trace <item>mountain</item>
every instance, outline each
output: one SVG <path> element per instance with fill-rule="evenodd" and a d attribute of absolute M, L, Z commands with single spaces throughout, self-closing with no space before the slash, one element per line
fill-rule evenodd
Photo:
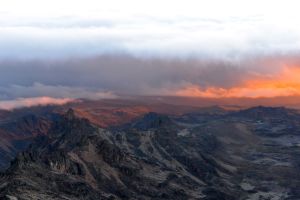
<path fill-rule="evenodd" d="M 9 165 L 10 161 L 14 159 L 17 153 L 26 149 L 36 136 L 47 134 L 48 130 L 59 114 L 62 114 L 72 107 L 78 117 L 87 119 L 92 123 L 100 127 L 105 128 L 127 124 L 150 112 L 172 115 L 180 115 L 187 112 L 202 110 L 212 110 L 209 108 L 196 108 L 192 106 L 167 104 L 157 100 L 153 101 L 136 99 L 116 99 L 114 100 L 101 100 L 97 101 L 81 100 L 77 102 L 68 104 L 61 106 L 38 106 L 34 107 L 17 109 L 10 111 L 0 110 L 0 135 L 1 139 L 0 144 L 0 171 L 5 170 Z"/>
<path fill-rule="evenodd" d="M 198 198 L 202 196 L 200 188 L 207 184 L 203 181 L 217 175 L 216 167 L 223 168 L 210 161 L 209 155 L 203 155 L 200 145 L 198 155 L 192 155 L 190 151 L 184 152 L 181 142 L 176 140 L 177 134 L 171 129 L 158 127 L 149 132 L 136 129 L 126 129 L 120 132 L 110 132 L 92 125 L 88 120 L 75 117 L 73 110 L 69 110 L 49 131 L 47 135 L 37 137 L 28 150 L 20 154 L 5 173 L 1 176 L 2 182 L 0 192 L 3 197 L 16 197 L 20 199 L 132 199 L 175 199 Z"/>
<path fill-rule="evenodd" d="M 4 170 L 8 167 L 11 160 L 14 159 L 17 153 L 26 149 L 35 136 L 46 134 L 52 123 L 58 115 L 54 112 L 52 107 L 34 107 L 36 108 L 25 109 L 21 109 L 13 111 L 2 111 L 0 115 L 1 116 L 0 123 L 0 135 L 1 139 L 0 144 L 0 170 Z"/>
<path fill-rule="evenodd" d="M 214 108 L 210 111 L 197 111 L 181 115 L 160 114 L 151 112 L 137 118 L 130 122 L 109 128 L 101 128 L 96 124 L 85 118 L 76 114 L 76 110 L 71 109 L 62 114 L 55 113 L 55 117 L 47 117 L 49 126 L 44 134 L 38 134 L 27 148 L 17 156 L 6 171 L 0 175 L 0 199 L 201 199 L 208 200 L 269 199 L 273 200 L 280 199 L 293 200 L 300 199 L 300 177 L 299 173 L 300 159 L 300 134 L 300 114 L 295 110 L 278 107 L 255 107 L 244 110 L 230 112 Z"/>

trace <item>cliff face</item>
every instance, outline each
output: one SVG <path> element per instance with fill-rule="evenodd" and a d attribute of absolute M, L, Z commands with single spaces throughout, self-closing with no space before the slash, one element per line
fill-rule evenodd
<path fill-rule="evenodd" d="M 82 118 L 76 117 L 72 109 L 52 122 L 47 134 L 36 137 L 27 150 L 19 154 L 5 173 L 1 174 L 0 183 L 0 197 L 8 199 L 133 199 L 215 199 L 221 200 L 244 199 L 299 199 L 300 195 L 298 187 L 300 182 L 299 171 L 299 147 L 289 139 L 299 140 L 296 131 L 287 133 L 283 136 L 275 133 L 289 130 L 291 121 L 285 119 L 278 125 L 279 114 L 273 119 L 274 115 L 264 114 L 259 114 L 259 119 L 251 117 L 253 112 L 268 112 L 259 108 L 250 112 L 251 116 L 242 113 L 214 116 L 195 113 L 178 117 L 170 117 L 153 113 L 148 114 L 126 125 L 113 129 L 101 129 Z M 275 129 L 269 129 L 272 134 L 266 135 L 261 134 L 260 127 L 266 123 Z M 294 124 L 294 129 L 300 130 L 298 124 Z M 298 116 L 293 112 L 293 122 Z M 239 117 L 244 114 L 244 118 Z"/>

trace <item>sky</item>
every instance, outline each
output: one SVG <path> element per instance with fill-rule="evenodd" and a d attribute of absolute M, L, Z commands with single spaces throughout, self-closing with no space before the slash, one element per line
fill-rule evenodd
<path fill-rule="evenodd" d="M 0 108 L 5 106 L 10 102 L 26 105 L 26 100 L 34 100 L 35 104 L 41 103 L 54 101 L 59 104 L 78 98 L 98 99 L 107 98 L 117 98 L 123 95 L 153 95 L 190 96 L 216 98 L 233 97 L 249 97 L 253 98 L 300 95 L 300 62 L 299 58 L 300 48 L 300 2 L 296 0 L 223 0 L 151 0 L 112 0 L 108 1 L 98 0 L 0 0 Z"/>

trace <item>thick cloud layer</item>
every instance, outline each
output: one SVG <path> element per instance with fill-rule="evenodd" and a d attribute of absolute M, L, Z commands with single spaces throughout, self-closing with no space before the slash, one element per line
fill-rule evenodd
<path fill-rule="evenodd" d="M 237 96 L 248 96 L 253 97 L 265 95 L 262 91 L 255 95 L 254 84 L 260 83 L 260 89 L 268 88 L 268 90 L 275 90 L 270 85 L 271 81 L 276 82 L 290 86 L 297 83 L 297 78 L 291 77 L 299 75 L 297 70 L 300 62 L 297 56 L 290 56 L 256 57 L 233 61 L 190 59 L 143 59 L 134 57 L 127 55 L 111 55 L 86 58 L 75 58 L 64 60 L 47 61 L 43 60 L 27 61 L 8 61 L 0 63 L 0 98 L 4 100 L 22 97 L 30 97 L 49 96 L 57 98 L 87 98 L 91 99 L 112 98 L 122 95 L 177 95 L 218 97 Z M 240 93 L 239 88 L 250 88 L 250 91 Z M 275 93 L 271 95 L 279 96 L 287 93 Z M 288 85 L 287 81 L 292 81 Z M 281 87 L 285 90 L 284 85 Z"/>
<path fill-rule="evenodd" d="M 0 99 L 6 106 L 8 101 L 20 98 L 28 98 L 51 97 L 48 103 L 52 100 L 57 103 L 56 99 L 63 99 L 87 98 L 91 99 L 114 98 L 124 95 L 166 95 L 212 97 L 266 97 L 300 95 L 300 83 L 296 77 L 300 76 L 299 68 L 300 40 L 299 2 L 295 0 L 286 1 L 256 0 L 251 1 L 231 0 L 223 1 L 189 0 L 185 1 L 167 0 L 162 1 L 158 0 L 149 1 L 143 0 L 112 1 L 92 0 L 79 1 L 65 0 L 55 0 L 49 1 L 31 0 L 23 1 L 12 0 L 1 3 L 0 12 Z M 22 104 L 23 100 L 14 101 L 14 105 Z"/>
<path fill-rule="evenodd" d="M 211 86 L 228 87 L 235 85 L 241 81 L 245 75 L 250 75 L 247 69 L 229 62 L 213 61 L 188 60 L 172 59 L 138 59 L 130 56 L 122 55 L 114 55 L 112 56 L 104 56 L 80 59 L 76 58 L 59 61 L 20 61 L 13 62 L 9 61 L 0 63 L 0 91 L 3 98 L 12 99 L 18 97 L 45 96 L 50 95 L 56 97 L 82 97 L 96 98 L 103 96 L 113 96 L 109 91 L 119 94 L 160 94 L 159 90 L 168 89 L 175 89 L 191 84 L 201 85 L 203 87 Z"/>

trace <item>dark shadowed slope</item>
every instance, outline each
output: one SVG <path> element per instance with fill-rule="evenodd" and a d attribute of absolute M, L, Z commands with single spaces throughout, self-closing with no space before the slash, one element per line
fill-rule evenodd
<path fill-rule="evenodd" d="M 11 160 L 15 158 L 16 154 L 21 151 L 26 149 L 33 139 L 35 137 L 38 135 L 42 135 L 47 134 L 49 128 L 58 115 L 53 112 L 54 107 L 33 107 L 35 108 L 21 109 L 10 111 L 3 111 L 0 120 L 0 138 L 1 136 L 0 145 L 0 170 L 3 170 L 8 167 Z"/>

